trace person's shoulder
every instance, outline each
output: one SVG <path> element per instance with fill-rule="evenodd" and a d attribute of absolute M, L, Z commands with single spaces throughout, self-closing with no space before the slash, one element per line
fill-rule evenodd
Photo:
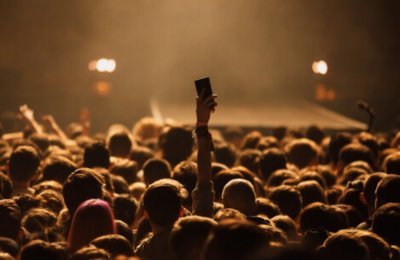
<path fill-rule="evenodd" d="M 149 233 L 146 237 L 141 240 L 135 250 L 135 255 L 140 256 L 138 257 L 143 257 L 147 254 L 148 254 L 151 249 L 151 241 L 153 237 L 153 233 Z"/>

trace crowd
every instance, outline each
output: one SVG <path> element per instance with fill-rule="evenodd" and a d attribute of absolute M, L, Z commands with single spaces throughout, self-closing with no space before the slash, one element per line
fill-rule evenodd
<path fill-rule="evenodd" d="M 338 132 L 328 136 L 318 126 L 311 126 L 303 132 L 282 127 L 274 129 L 268 136 L 258 131 L 245 132 L 239 127 L 228 126 L 223 129 L 209 129 L 208 124 L 217 105 L 215 95 L 206 97 L 202 94 L 197 100 L 195 127 L 183 126 L 175 122 L 161 123 L 151 118 L 142 118 L 131 130 L 122 125 L 112 125 L 106 133 L 90 134 L 89 118 L 83 115 L 81 123 L 71 123 L 64 132 L 52 116 L 46 116 L 39 122 L 30 108 L 24 105 L 19 109 L 26 126 L 21 133 L 1 133 L 0 152 L 0 260 L 21 259 L 79 260 L 83 259 L 206 260 L 255 260 L 318 259 L 337 260 L 400 259 L 400 135 Z"/>

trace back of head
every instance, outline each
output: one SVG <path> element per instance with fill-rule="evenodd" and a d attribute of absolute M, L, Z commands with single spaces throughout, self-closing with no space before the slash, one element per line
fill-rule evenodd
<path fill-rule="evenodd" d="M 387 203 L 376 210 L 376 211 L 373 217 L 372 226 L 372 231 L 380 236 L 386 240 L 389 244 L 394 245 L 400 246 L 400 203 Z"/>
<path fill-rule="evenodd" d="M 81 203 L 88 199 L 95 198 L 103 198 L 103 188 L 104 180 L 101 175 L 97 174 L 94 170 L 87 168 L 80 168 L 73 172 L 67 179 L 64 185 L 63 189 L 63 193 L 64 201 L 71 215 L 73 215 L 75 211 Z"/>
<path fill-rule="evenodd" d="M 368 248 L 364 242 L 359 238 L 353 235 L 343 232 L 339 232 L 332 235 L 324 242 L 323 246 L 318 250 L 321 255 L 321 259 L 334 260 L 340 259 L 343 260 L 366 260 L 370 259 L 369 254 Z"/>
<path fill-rule="evenodd" d="M 267 181 L 267 186 L 270 187 L 275 187 L 279 186 L 284 183 L 285 180 L 297 179 L 298 177 L 298 176 L 294 171 L 287 169 L 279 169 L 281 170 L 277 170 L 270 175 Z"/>
<path fill-rule="evenodd" d="M 383 163 L 384 171 L 387 173 L 400 175 L 400 152 L 396 152 L 386 157 Z"/>
<path fill-rule="evenodd" d="M 108 234 L 115 234 L 116 231 L 113 214 L 112 210 L 108 203 L 102 200 L 98 199 L 89 199 L 81 204 L 76 211 L 74 215 L 72 220 L 71 227 L 68 237 L 68 241 L 70 249 L 73 252 L 81 248 L 97 237 Z"/>
<path fill-rule="evenodd" d="M 138 169 L 142 169 L 143 166 L 146 161 L 152 158 L 154 158 L 154 153 L 150 148 L 142 146 L 137 146 L 133 148 L 130 155 L 130 159 L 136 162 L 138 166 Z"/>
<path fill-rule="evenodd" d="M 83 163 L 85 167 L 92 168 L 97 167 L 108 168 L 110 164 L 110 153 L 108 149 L 106 147 L 105 143 L 101 141 L 95 141 L 85 148 L 84 153 L 84 161 Z"/>
<path fill-rule="evenodd" d="M 260 175 L 264 180 L 267 180 L 272 173 L 277 170 L 281 169 L 285 169 L 286 167 L 287 160 L 285 155 L 282 151 L 277 148 L 270 148 L 268 149 L 263 151 L 258 161 L 258 167 Z"/>
<path fill-rule="evenodd" d="M 315 142 L 316 144 L 320 144 L 322 141 L 324 137 L 324 133 L 323 130 L 319 127 L 315 125 L 312 125 L 308 127 L 306 131 L 306 138 L 307 138 Z"/>
<path fill-rule="evenodd" d="M 107 138 L 107 146 L 110 151 L 110 155 L 118 157 L 126 158 L 129 156 L 132 146 L 132 139 L 130 135 L 127 131 L 119 130 L 117 131 L 112 131 Z"/>
<path fill-rule="evenodd" d="M 41 134 L 37 133 L 33 133 L 33 134 L 29 136 L 29 140 L 33 142 L 38 147 L 39 147 L 41 153 L 43 153 L 47 150 L 50 145 L 49 135 L 43 133 Z"/>
<path fill-rule="evenodd" d="M 277 204 L 283 214 L 289 215 L 292 219 L 296 219 L 296 218 L 300 211 L 302 206 L 301 197 L 301 195 L 299 191 L 298 191 L 293 187 L 287 185 L 283 185 L 274 189 L 271 193 L 269 198 L 275 203 Z"/>
<path fill-rule="evenodd" d="M 270 241 L 268 234 L 262 229 L 256 225 L 243 221 L 239 221 L 227 221 L 219 225 L 214 228 L 206 243 L 204 251 L 203 259 L 214 260 L 220 259 L 253 260 L 265 259 L 267 255 Z"/>
<path fill-rule="evenodd" d="M 109 234 L 111 235 L 107 235 L 101 236 L 91 241 L 91 244 L 97 247 L 105 250 L 109 253 L 110 253 L 112 257 L 115 257 L 119 255 L 123 255 L 128 257 L 133 255 L 134 254 L 132 246 L 130 242 L 124 237 L 120 235 L 114 234 Z"/>
<path fill-rule="evenodd" d="M 143 172 L 144 182 L 148 185 L 149 185 L 158 180 L 165 178 L 171 178 L 171 167 L 167 160 L 152 158 L 154 159 L 149 159 L 143 166 Z"/>
<path fill-rule="evenodd" d="M 56 224 L 57 219 L 56 215 L 52 212 L 48 210 L 41 208 L 31 209 L 26 215 L 25 214 L 22 220 L 22 225 L 28 232 L 33 233 L 37 232 L 39 233 L 44 232 L 48 229 L 49 229 Z"/>
<path fill-rule="evenodd" d="M 377 208 L 385 204 L 385 203 L 394 202 L 400 202 L 400 175 L 389 174 L 382 178 L 380 182 L 379 182 L 375 192 L 376 198 L 375 206 Z"/>
<path fill-rule="evenodd" d="M 256 196 L 255 191 L 253 185 L 249 181 L 242 179 L 233 179 L 226 184 L 222 192 L 222 201 L 225 207 L 229 208 L 233 208 L 248 216 L 253 215 L 256 210 Z"/>
<path fill-rule="evenodd" d="M 68 255 L 67 250 L 59 245 L 53 243 L 49 243 L 41 240 L 34 240 L 24 246 L 21 251 L 19 260 L 34 260 L 38 259 L 49 260 L 68 260 Z"/>
<path fill-rule="evenodd" d="M 1 236 L 0 237 L 0 247 L 2 252 L 5 252 L 12 256 L 12 257 L 16 257 L 18 254 L 20 250 L 19 244 L 14 240 L 13 239 Z M 2 258 L 0 258 L 0 259 L 4 259 Z"/>
<path fill-rule="evenodd" d="M 242 150 L 238 157 L 238 164 L 245 167 L 250 170 L 256 173 L 258 169 L 258 160 L 261 153 L 260 151 L 256 149 L 252 149 L 248 148 L 249 149 Z"/>
<path fill-rule="evenodd" d="M 339 154 L 341 149 L 346 145 L 350 143 L 351 143 L 352 139 L 351 135 L 348 133 L 342 132 L 340 132 L 331 137 L 328 147 L 328 156 L 330 160 L 332 163 L 337 164 L 339 160 Z"/>
<path fill-rule="evenodd" d="M 172 249 L 178 260 L 183 260 L 200 259 L 201 251 L 212 228 L 218 224 L 213 220 L 208 218 L 197 216 L 189 216 L 180 219 L 176 222 L 173 228 L 171 235 L 171 245 Z"/>
<path fill-rule="evenodd" d="M 9 160 L 9 174 L 11 179 L 17 181 L 21 182 L 25 182 L 29 181 L 34 178 L 37 173 L 40 161 L 39 154 L 34 148 L 30 146 L 25 146 L 23 145 L 16 148 L 12 153 Z"/>
<path fill-rule="evenodd" d="M 215 145 L 214 150 L 214 155 L 216 162 L 219 162 L 224 164 L 229 167 L 232 167 L 236 161 L 237 153 L 235 147 L 232 145 L 224 143 L 220 144 Z"/>
<path fill-rule="evenodd" d="M 122 160 L 117 160 L 113 165 L 110 170 L 110 172 L 116 175 L 123 177 L 126 181 L 126 182 L 130 184 L 138 180 L 136 175 L 138 171 L 137 163 L 131 160 L 125 159 L 120 159 Z"/>
<path fill-rule="evenodd" d="M 355 161 L 364 161 L 368 163 L 374 170 L 375 166 L 375 163 L 373 155 L 371 151 L 368 147 L 358 143 L 350 143 L 352 144 L 348 144 L 341 149 L 339 155 L 339 162 L 342 167 L 344 167 Z"/>
<path fill-rule="evenodd" d="M 0 172 L 0 199 L 9 198 L 11 198 L 12 194 L 12 190 L 13 188 L 12 183 L 8 175 L 4 174 L 5 173 Z"/>
<path fill-rule="evenodd" d="M 173 167 L 180 162 L 187 159 L 191 155 L 193 147 L 193 141 L 192 134 L 190 130 L 183 127 L 174 126 L 168 129 L 160 136 L 159 144 L 163 154 L 163 158 L 167 160 Z"/>
<path fill-rule="evenodd" d="M 225 170 L 223 170 L 216 174 L 213 179 L 215 192 L 215 197 L 218 202 L 221 198 L 222 192 L 225 185 L 230 181 L 234 179 L 243 178 L 243 176 L 240 172 L 229 169 Z"/>
<path fill-rule="evenodd" d="M 323 187 L 316 181 L 314 180 L 307 180 L 309 181 L 304 181 L 300 183 L 297 185 L 297 189 L 300 191 L 302 199 L 302 207 L 304 207 L 314 202 L 328 203 L 327 202 Z"/>
<path fill-rule="evenodd" d="M 10 238 L 16 241 L 20 240 L 19 239 L 19 234 L 21 227 L 21 211 L 19 207 L 14 201 L 15 200 L 7 199 L 2 199 L 4 200 L 0 200 L 0 233 L 2 236 Z"/>
<path fill-rule="evenodd" d="M 296 241 L 298 238 L 297 229 L 295 221 L 288 216 L 284 215 L 277 215 L 271 219 L 272 223 L 278 228 L 279 228 L 285 232 L 289 240 L 294 241 Z"/>
<path fill-rule="evenodd" d="M 130 226 L 132 225 L 135 219 L 135 213 L 138 207 L 138 203 L 134 198 L 127 194 L 122 194 L 124 195 L 114 196 L 113 201 L 113 209 L 115 217 L 115 218 L 123 221 Z"/>
<path fill-rule="evenodd" d="M 45 163 L 43 170 L 43 175 L 42 180 L 53 180 L 57 181 L 62 184 L 64 183 L 64 182 L 71 173 L 76 170 L 77 167 L 75 163 L 68 159 L 62 156 L 53 156 L 46 160 Z"/>
<path fill-rule="evenodd" d="M 92 245 L 89 246 L 85 247 L 84 247 L 77 251 L 71 256 L 70 260 L 94 260 L 92 259 L 101 260 L 109 260 L 111 259 L 111 255 L 106 251 L 104 249 L 98 248 Z"/>
<path fill-rule="evenodd" d="M 300 138 L 302 139 L 297 139 L 288 144 L 286 148 L 289 163 L 292 163 L 301 169 L 310 166 L 314 165 L 318 163 L 319 155 L 319 149 L 315 142 L 305 138 Z"/>
<path fill-rule="evenodd" d="M 155 182 L 148 187 L 143 196 L 143 204 L 145 211 L 146 211 L 151 222 L 161 227 L 167 227 L 172 226 L 179 216 L 181 209 L 182 201 L 182 197 L 179 183 L 173 180 L 169 179 L 163 179 Z"/>
<path fill-rule="evenodd" d="M 307 206 L 301 211 L 299 221 L 300 228 L 303 233 L 309 230 L 326 230 L 331 232 L 335 232 L 346 226 L 342 217 L 332 206 L 320 203 L 321 202 L 316 202 Z"/>
<path fill-rule="evenodd" d="M 375 201 L 376 197 L 375 194 L 376 188 L 381 180 L 386 174 L 381 172 L 377 172 L 370 175 L 369 175 L 364 184 L 364 190 L 363 190 L 366 201 L 369 208 L 372 212 L 375 208 Z"/>

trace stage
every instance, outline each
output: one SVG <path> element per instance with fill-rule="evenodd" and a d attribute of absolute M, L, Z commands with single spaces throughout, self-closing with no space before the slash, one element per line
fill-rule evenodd
<path fill-rule="evenodd" d="M 295 100 L 285 101 L 275 99 L 262 103 L 225 103 L 219 99 L 219 105 L 216 112 L 212 117 L 210 124 L 216 127 L 227 126 L 229 125 L 250 128 L 272 128 L 280 126 L 285 126 L 291 128 L 305 128 L 311 125 L 317 125 L 327 130 L 339 131 L 340 130 L 362 130 L 367 128 L 366 124 L 345 116 L 315 103 L 300 98 Z M 151 110 L 154 117 L 165 119 L 171 118 L 179 122 L 186 124 L 193 124 L 195 117 L 195 108 L 193 103 L 181 103 L 169 102 L 153 99 L 150 103 Z"/>

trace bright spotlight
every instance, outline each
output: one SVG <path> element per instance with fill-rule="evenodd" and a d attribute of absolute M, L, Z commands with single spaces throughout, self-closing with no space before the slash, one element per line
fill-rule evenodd
<path fill-rule="evenodd" d="M 114 59 L 110 59 L 102 58 L 101 59 L 93 61 L 90 62 L 88 68 L 92 71 L 96 70 L 99 72 L 105 72 L 112 73 L 116 68 L 116 62 Z"/>
<path fill-rule="evenodd" d="M 315 74 L 319 74 L 324 75 L 326 74 L 328 70 L 328 66 L 326 62 L 322 60 L 318 61 L 313 62 L 312 66 L 312 70 Z"/>

